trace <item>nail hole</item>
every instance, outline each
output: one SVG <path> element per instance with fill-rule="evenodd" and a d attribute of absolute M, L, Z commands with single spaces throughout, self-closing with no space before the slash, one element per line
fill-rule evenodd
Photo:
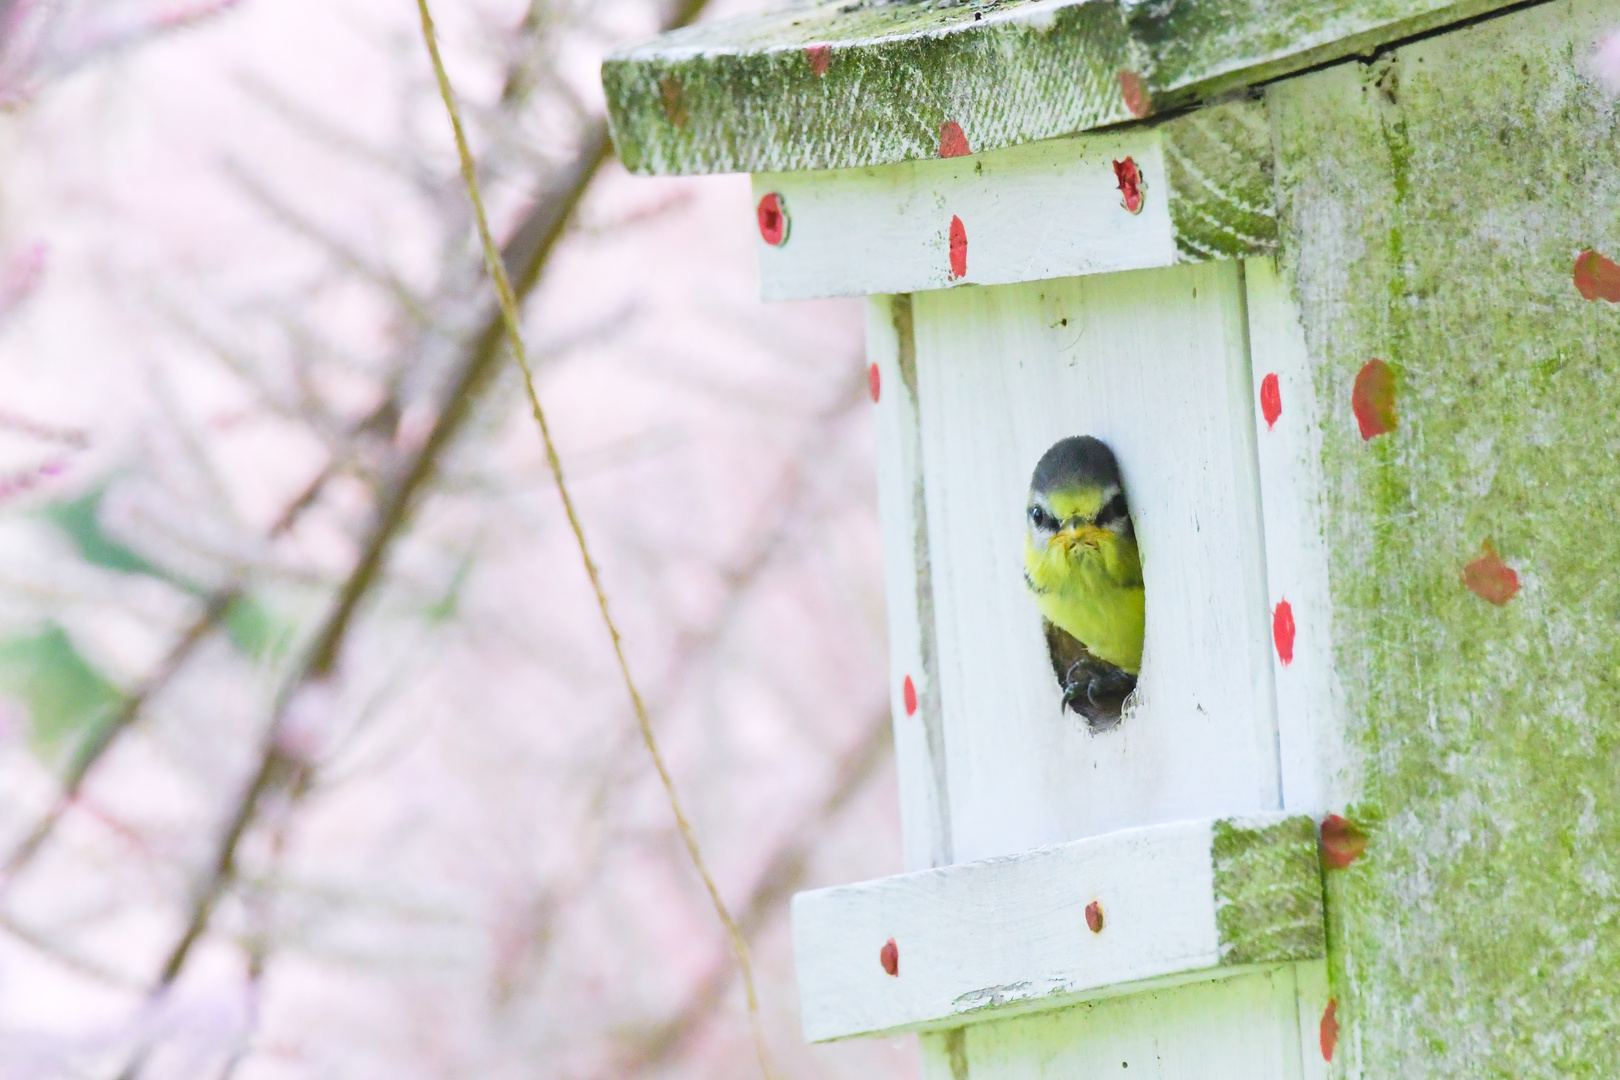
<path fill-rule="evenodd" d="M 779 193 L 771 192 L 762 197 L 758 204 L 756 212 L 759 231 L 762 239 L 772 246 L 781 246 L 786 242 L 789 230 L 789 220 L 783 199 Z"/>

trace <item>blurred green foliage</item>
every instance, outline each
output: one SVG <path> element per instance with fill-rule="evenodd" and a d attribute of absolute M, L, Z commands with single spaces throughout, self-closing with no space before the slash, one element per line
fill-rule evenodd
<path fill-rule="evenodd" d="M 174 583 L 190 591 L 196 591 L 191 584 L 177 579 L 107 533 L 102 525 L 100 511 L 107 489 L 103 485 L 74 500 L 52 504 L 45 509 L 45 517 L 62 530 L 74 544 L 84 559 L 94 565 L 118 572 L 144 574 Z"/>
<path fill-rule="evenodd" d="M 50 622 L 36 634 L 0 641 L 0 688 L 27 707 L 31 720 L 30 741 L 37 754 L 48 760 L 57 760 L 94 734 L 112 717 L 124 696 L 81 652 L 63 628 Z"/>
<path fill-rule="evenodd" d="M 257 660 L 276 659 L 282 656 L 293 639 L 295 627 L 292 623 L 275 615 L 269 608 L 253 596 L 244 594 L 237 597 L 227 608 L 223 622 L 227 638 L 241 652 Z"/>

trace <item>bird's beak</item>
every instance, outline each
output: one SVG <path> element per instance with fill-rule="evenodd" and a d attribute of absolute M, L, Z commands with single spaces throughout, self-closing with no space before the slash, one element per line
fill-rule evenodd
<path fill-rule="evenodd" d="M 1049 543 L 1049 547 L 1060 547 L 1066 554 L 1076 547 L 1096 549 L 1101 546 L 1103 539 L 1111 536 L 1108 530 L 1091 524 L 1078 524 L 1061 530 L 1054 535 Z"/>

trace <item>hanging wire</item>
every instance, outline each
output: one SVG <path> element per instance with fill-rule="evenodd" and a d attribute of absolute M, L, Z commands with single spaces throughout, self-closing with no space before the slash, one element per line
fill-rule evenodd
<path fill-rule="evenodd" d="M 417 0 L 423 36 L 454 135 L 462 175 L 475 216 L 487 270 L 494 281 L 509 346 L 520 368 L 531 410 L 543 441 L 547 463 L 554 480 L 613 647 L 622 679 L 631 701 L 642 738 L 662 785 L 685 847 L 729 939 L 744 986 L 751 1031 L 763 1076 L 772 1078 L 747 943 L 707 867 L 693 828 L 685 815 L 653 729 L 646 706 L 631 674 L 620 634 L 563 473 L 561 462 L 535 384 L 531 364 L 520 332 L 517 300 L 489 228 L 474 163 L 453 91 L 440 54 L 435 26 L 426 0 Z"/>

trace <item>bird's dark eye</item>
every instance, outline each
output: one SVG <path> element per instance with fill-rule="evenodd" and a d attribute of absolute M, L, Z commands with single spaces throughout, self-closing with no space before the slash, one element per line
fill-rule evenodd
<path fill-rule="evenodd" d="M 1031 506 L 1028 512 L 1029 518 L 1033 526 L 1039 530 L 1055 529 L 1057 525 L 1056 519 L 1040 506 Z"/>

